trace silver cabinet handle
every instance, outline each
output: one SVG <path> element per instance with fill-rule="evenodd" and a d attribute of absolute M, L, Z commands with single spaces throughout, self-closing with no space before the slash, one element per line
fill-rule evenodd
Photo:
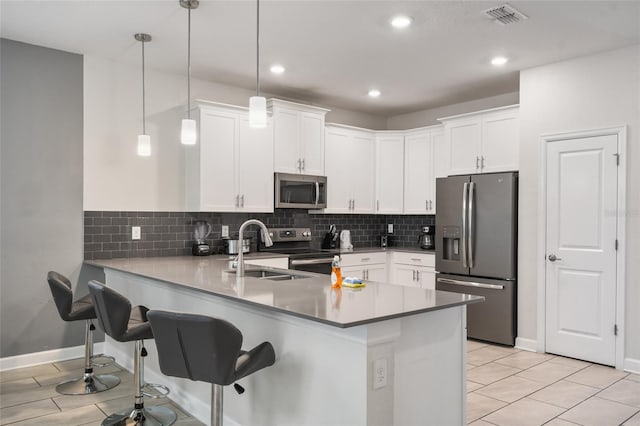
<path fill-rule="evenodd" d="M 331 264 L 333 260 L 333 258 L 319 258 L 315 259 L 307 259 L 293 260 L 295 259 L 290 260 L 290 265 L 293 266 L 302 265 L 323 264 Z"/>
<path fill-rule="evenodd" d="M 437 281 L 444 284 L 452 284 L 464 286 L 469 287 L 482 288 L 496 290 L 500 290 L 505 289 L 503 285 L 490 284 L 482 283 L 467 281 L 463 281 L 445 278 L 438 278 Z"/>
<path fill-rule="evenodd" d="M 479 156 L 476 156 L 476 169 L 479 169 L 480 167 L 480 160 Z"/>
<path fill-rule="evenodd" d="M 558 258 L 555 254 L 550 254 L 548 257 L 549 261 L 554 262 L 558 260 L 562 260 L 562 258 Z"/>
<path fill-rule="evenodd" d="M 320 190 L 320 186 L 318 181 L 316 181 L 315 184 L 316 191 L 315 204 L 317 205 L 319 201 Z"/>
<path fill-rule="evenodd" d="M 376 210 L 379 211 L 380 209 L 380 203 L 378 199 L 376 202 Z"/>
<path fill-rule="evenodd" d="M 416 281 L 419 281 L 420 279 L 420 271 L 416 270 Z"/>
<path fill-rule="evenodd" d="M 481 158 L 481 170 L 485 168 L 485 159 L 483 155 Z"/>
<path fill-rule="evenodd" d="M 427 212 L 429 209 L 429 200 L 425 200 L 425 208 Z"/>
<path fill-rule="evenodd" d="M 361 262 L 367 262 L 371 259 L 368 257 L 366 258 L 361 258 Z"/>
<path fill-rule="evenodd" d="M 421 262 L 421 259 L 419 258 L 411 258 L 410 260 L 418 262 Z"/>
<path fill-rule="evenodd" d="M 468 199 L 469 197 L 468 220 L 468 263 L 470 268 L 474 268 L 474 209 L 475 187 L 475 182 L 471 182 L 469 186 L 469 192 Z"/>
<path fill-rule="evenodd" d="M 300 173 L 302 170 L 302 162 L 300 157 L 297 161 L 297 168 Z"/>
<path fill-rule="evenodd" d="M 235 200 L 235 206 L 236 208 L 239 207 L 239 195 L 236 195 Z"/>
<path fill-rule="evenodd" d="M 305 171 L 306 166 L 305 165 L 305 160 L 303 157 L 302 162 L 302 171 Z"/>
<path fill-rule="evenodd" d="M 432 211 L 433 209 L 433 205 L 432 200 L 429 200 L 429 210 Z"/>
<path fill-rule="evenodd" d="M 468 267 L 467 258 L 467 208 L 468 196 L 467 198 L 469 182 L 465 182 L 463 186 L 462 205 L 462 252 L 461 254 L 463 267 L 466 268 Z"/>
<path fill-rule="evenodd" d="M 368 280 L 369 278 L 368 270 L 366 270 L 364 271 L 365 275 L 365 279 Z"/>
<path fill-rule="evenodd" d="M 240 207 L 244 208 L 244 195 L 241 195 L 240 198 Z"/>
<path fill-rule="evenodd" d="M 412 279 L 413 281 L 417 280 L 415 278 L 416 271 L 414 270 L 412 270 Z"/>

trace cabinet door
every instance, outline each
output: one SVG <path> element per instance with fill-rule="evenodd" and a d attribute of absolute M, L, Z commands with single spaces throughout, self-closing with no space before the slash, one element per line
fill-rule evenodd
<path fill-rule="evenodd" d="M 300 142 L 302 145 L 300 151 L 300 155 L 303 160 L 302 167 L 302 173 L 314 175 L 324 175 L 324 117 L 317 114 L 309 113 L 301 113 L 300 118 L 301 138 Z"/>
<path fill-rule="evenodd" d="M 344 278 L 349 277 L 353 277 L 357 278 L 364 279 L 364 268 L 361 266 L 351 266 L 349 267 L 342 267 L 341 269 L 342 277 Z"/>
<path fill-rule="evenodd" d="M 387 270 L 385 265 L 371 265 L 366 268 L 366 281 L 374 281 L 388 283 Z"/>
<path fill-rule="evenodd" d="M 251 128 L 247 117 L 240 120 L 239 135 L 239 159 L 238 176 L 240 200 L 240 210 L 248 212 L 274 212 L 273 140 L 273 129 L 270 119 L 266 128 L 261 129 Z"/>
<path fill-rule="evenodd" d="M 378 214 L 400 214 L 403 212 L 404 160 L 404 136 L 379 136 L 376 140 L 375 158 L 376 168 L 375 176 L 376 198 L 375 212 Z"/>
<path fill-rule="evenodd" d="M 417 280 L 418 283 L 421 288 L 435 290 L 435 268 L 416 268 Z"/>
<path fill-rule="evenodd" d="M 214 111 L 202 110 L 200 116 L 200 139 L 199 143 L 200 155 L 200 210 L 207 211 L 223 212 L 236 210 L 236 197 L 239 195 L 237 191 L 236 171 L 237 159 L 236 142 L 238 138 L 238 124 L 239 120 L 237 115 Z M 198 146 L 190 148 L 198 149 Z"/>
<path fill-rule="evenodd" d="M 348 181 L 351 181 L 353 205 L 352 213 L 374 213 L 374 171 L 375 165 L 374 161 L 375 145 L 373 134 L 357 132 L 352 138 L 351 143 L 352 147 L 345 159 L 347 160 L 344 164 L 345 168 L 349 171 Z"/>
<path fill-rule="evenodd" d="M 449 148 L 451 167 L 449 171 L 449 175 L 456 175 L 478 173 L 480 172 L 481 132 L 481 120 L 478 116 L 471 119 L 460 119 L 445 123 L 445 133 Z"/>
<path fill-rule="evenodd" d="M 325 170 L 327 178 L 327 207 L 324 212 L 331 213 L 350 213 L 351 187 L 350 183 L 351 175 L 348 159 L 345 155 L 345 150 L 349 149 L 350 143 L 349 137 L 347 133 L 336 129 L 327 128 L 325 136 L 325 148 L 327 161 L 325 165 Z"/>
<path fill-rule="evenodd" d="M 443 130 L 439 131 L 436 131 L 431 134 L 431 141 L 433 157 L 432 158 L 432 165 L 433 175 L 431 178 L 432 187 L 431 185 L 430 209 L 429 214 L 436 214 L 436 178 L 447 177 L 450 167 L 449 152 L 444 132 Z"/>
<path fill-rule="evenodd" d="M 416 279 L 416 267 L 408 265 L 395 264 L 393 267 L 394 271 L 394 284 L 406 286 L 419 287 L 419 283 Z"/>
<path fill-rule="evenodd" d="M 300 153 L 300 137 L 299 112 L 292 110 L 276 108 L 273 115 L 274 135 L 274 159 L 275 171 L 289 173 L 300 173 L 301 156 Z"/>
<path fill-rule="evenodd" d="M 431 153 L 431 145 L 428 137 L 428 133 L 411 134 L 405 137 L 405 155 L 404 212 L 408 214 L 427 214 L 429 210 L 429 202 L 431 191 L 428 183 L 432 175 L 431 170 L 432 166 Z"/>
<path fill-rule="evenodd" d="M 509 110 L 507 111 L 487 114 L 483 119 L 482 126 L 482 154 L 481 158 L 482 172 L 493 172 L 514 171 L 519 169 L 519 131 L 518 114 L 517 110 Z"/>

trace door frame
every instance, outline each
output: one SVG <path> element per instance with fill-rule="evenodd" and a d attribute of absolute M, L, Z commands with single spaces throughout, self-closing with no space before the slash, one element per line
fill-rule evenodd
<path fill-rule="evenodd" d="M 624 126 L 586 130 L 545 134 L 540 135 L 539 154 L 538 207 L 537 276 L 537 341 L 536 348 L 538 352 L 546 352 L 546 232 L 547 224 L 546 215 L 547 154 L 547 144 L 571 139 L 613 135 L 617 136 L 618 142 L 619 165 L 617 169 L 617 231 L 618 247 L 616 259 L 616 322 L 618 329 L 615 346 L 615 368 L 622 370 L 624 365 L 625 334 L 626 270 L 626 161 L 627 125 Z"/>

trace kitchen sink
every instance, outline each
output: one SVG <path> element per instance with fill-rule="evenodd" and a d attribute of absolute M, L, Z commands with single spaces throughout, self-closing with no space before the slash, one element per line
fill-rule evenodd
<path fill-rule="evenodd" d="M 245 270 L 244 275 L 246 277 L 250 277 L 254 278 L 271 280 L 276 281 L 282 281 L 309 278 L 308 276 L 292 274 L 270 270 Z M 228 270 L 227 273 L 235 274 L 237 270 Z"/>

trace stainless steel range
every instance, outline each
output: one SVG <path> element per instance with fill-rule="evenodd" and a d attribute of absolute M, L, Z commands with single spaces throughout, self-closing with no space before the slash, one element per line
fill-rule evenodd
<path fill-rule="evenodd" d="M 268 230 L 273 243 L 272 247 L 265 247 L 261 237 L 258 246 L 258 250 L 262 252 L 282 253 L 289 256 L 289 269 L 318 273 L 330 275 L 331 271 L 331 264 L 334 255 L 339 254 L 339 250 L 332 250 L 314 249 L 311 247 L 312 235 L 310 228 L 269 228 Z"/>

